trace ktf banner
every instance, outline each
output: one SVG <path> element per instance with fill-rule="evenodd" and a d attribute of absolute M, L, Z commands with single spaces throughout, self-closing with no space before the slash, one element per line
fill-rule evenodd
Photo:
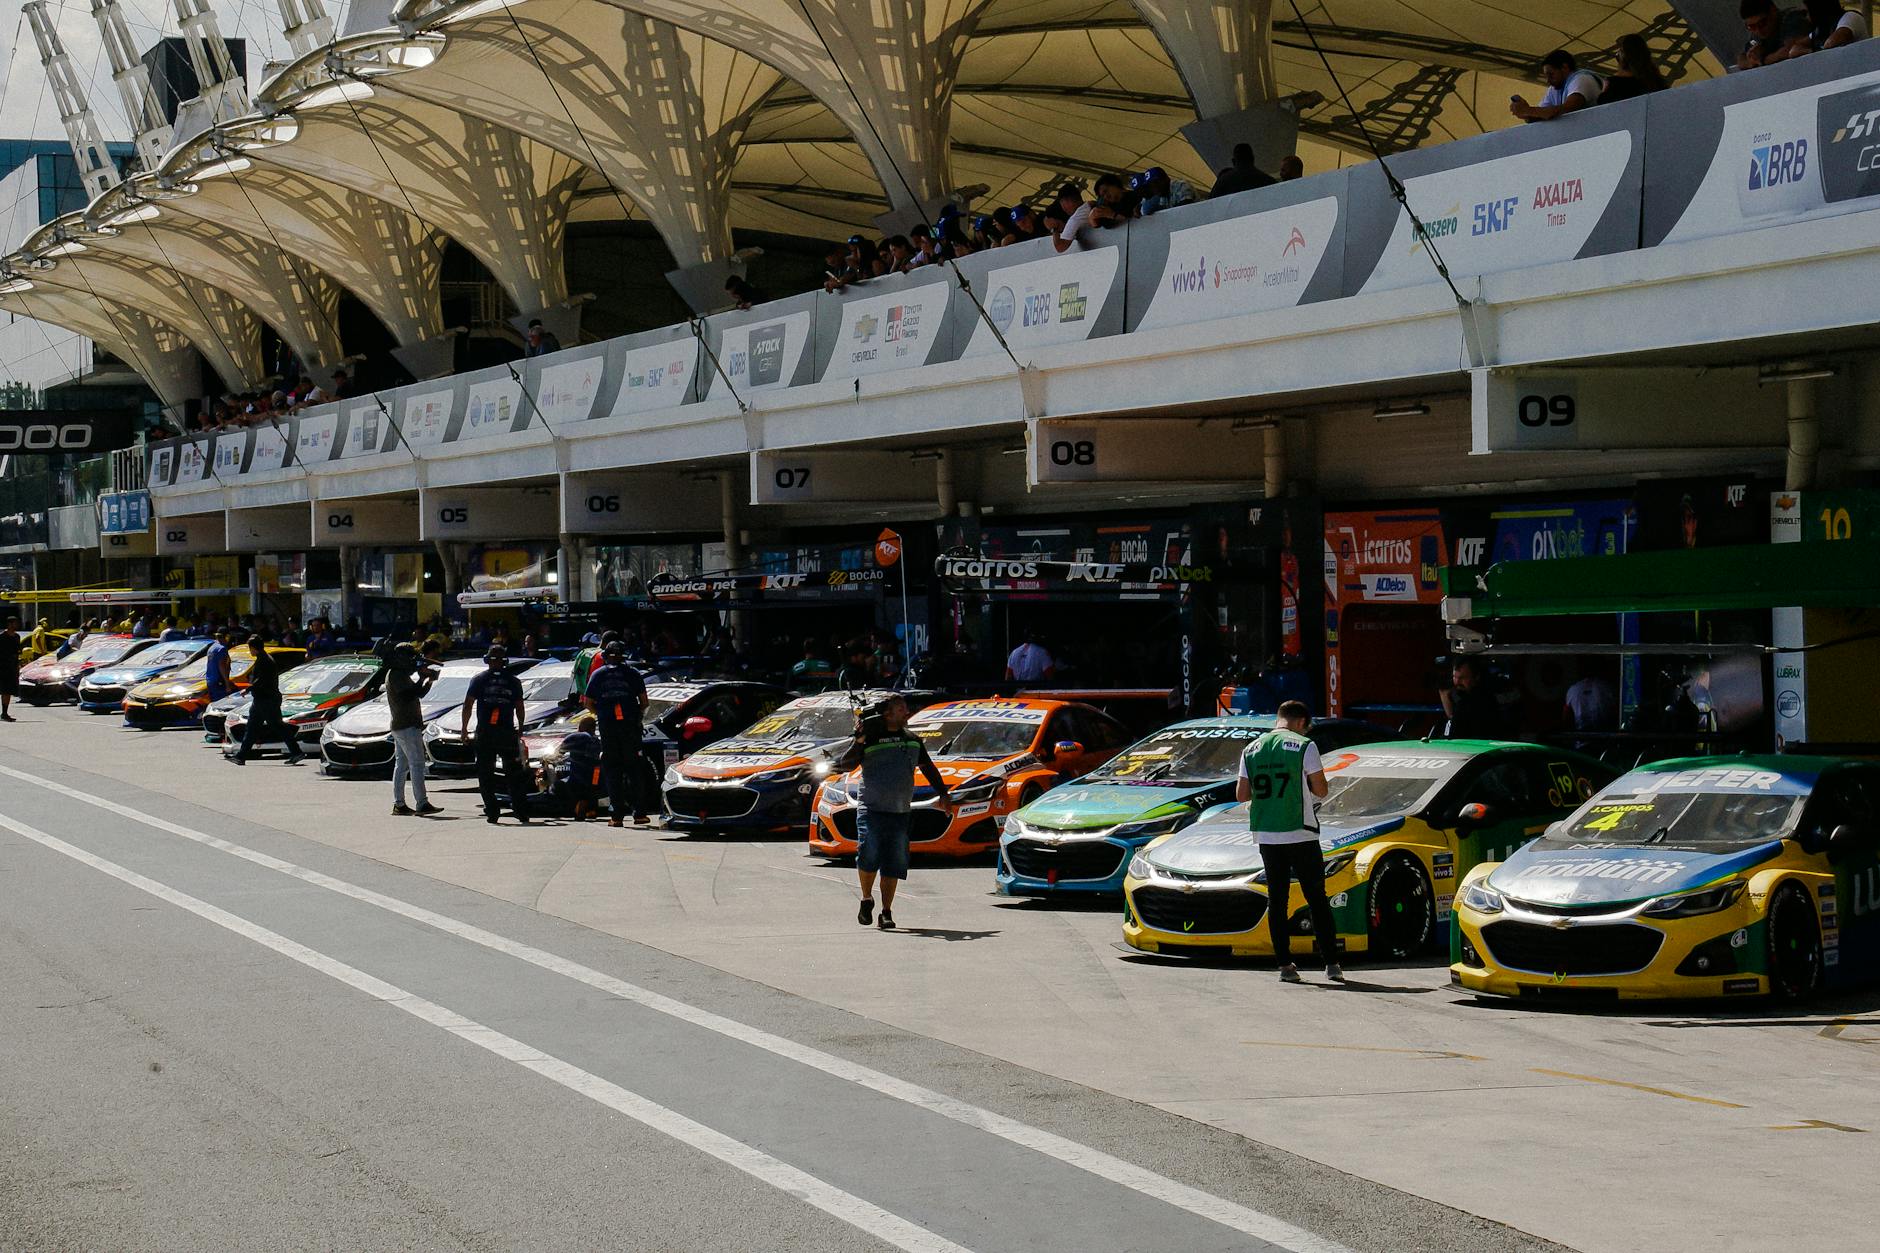
<path fill-rule="evenodd" d="M 648 595 L 660 602 L 743 602 L 784 598 L 820 598 L 858 594 L 881 589 L 887 582 L 886 570 L 880 568 L 794 573 L 721 572 L 696 575 L 660 573 L 646 582 Z"/>
<path fill-rule="evenodd" d="M 1148 597 L 1178 594 L 1188 585 L 1214 582 L 1214 569 L 1201 564 L 1126 562 L 1058 561 L 1021 557 L 999 557 L 976 554 L 944 554 L 936 559 L 935 571 L 942 584 L 955 593 L 1087 593 L 1116 596 L 1138 595 Z"/>
<path fill-rule="evenodd" d="M 126 447 L 132 442 L 134 421 L 130 414 L 89 414 L 79 411 L 37 410 L 0 410 L 0 455 L 18 454 L 102 453 Z"/>

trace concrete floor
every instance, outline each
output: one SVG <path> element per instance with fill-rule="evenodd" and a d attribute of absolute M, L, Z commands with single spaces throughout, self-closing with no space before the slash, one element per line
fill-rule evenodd
<path fill-rule="evenodd" d="M 170 820 L 311 866 L 321 846 L 415 874 L 638 944 L 937 1044 L 1153 1108 L 1346 1173 L 1347 1213 L 1301 1223 L 1358 1246 L 1425 1248 L 1409 1205 L 1364 1180 L 1514 1229 L 1467 1228 L 1490 1245 L 1521 1232 L 1585 1250 L 1768 1248 L 1775 1222 L 1788 1242 L 1866 1244 L 1865 1199 L 1880 1153 L 1868 1135 L 1880 1127 L 1880 996 L 1868 994 L 1778 1012 L 1740 1003 L 1595 1012 L 1480 1004 L 1449 990 L 1440 965 L 1353 966 L 1350 986 L 1280 986 L 1269 969 L 1170 962 L 1121 950 L 1119 906 L 1013 902 L 992 896 L 989 866 L 918 866 L 895 911 L 903 930 L 887 935 L 855 926 L 853 872 L 809 857 L 800 841 L 694 837 L 584 825 L 486 826 L 464 782 L 438 784 L 443 819 L 391 819 L 387 783 L 333 780 L 264 760 L 237 770 L 187 732 L 139 734 L 67 709 L 27 710 L 0 731 L 0 765 L 136 803 Z M 23 784 L 0 778 L 0 813 L 12 813 Z M 1746 1199 L 1780 1198 L 1768 1223 L 1755 1221 Z M 1350 1226 L 1352 1210 L 1375 1210 L 1371 1221 Z"/>

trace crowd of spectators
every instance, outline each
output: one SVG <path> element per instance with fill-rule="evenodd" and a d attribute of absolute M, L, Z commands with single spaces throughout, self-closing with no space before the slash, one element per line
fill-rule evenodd
<path fill-rule="evenodd" d="M 325 385 L 316 384 L 310 376 L 303 374 L 293 388 L 227 394 L 206 399 L 195 420 L 195 430 L 202 432 L 237 429 L 266 424 L 296 414 L 309 407 L 340 399 L 351 394 L 349 373 L 342 367 L 334 371 L 330 382 Z"/>

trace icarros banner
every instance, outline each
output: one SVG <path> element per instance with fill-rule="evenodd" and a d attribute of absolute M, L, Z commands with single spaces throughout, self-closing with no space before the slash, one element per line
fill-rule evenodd
<path fill-rule="evenodd" d="M 717 349 L 718 363 L 724 377 L 713 371 L 710 395 L 724 395 L 726 379 L 739 395 L 785 387 L 792 383 L 810 334 L 813 315 L 808 309 L 748 323 L 726 329 Z"/>
<path fill-rule="evenodd" d="M 1744 229 L 1826 217 L 1873 207 L 1880 194 L 1880 73 L 1825 83 L 1725 106 L 1722 133 L 1703 179 L 1667 235 L 1666 242 L 1739 232 Z"/>
<path fill-rule="evenodd" d="M 1014 352 L 1087 339 L 1109 300 L 1122 252 L 1118 247 L 1081 248 L 1064 254 L 989 271 L 980 290 L 987 315 Z M 963 355 L 968 357 L 1001 351 L 997 337 L 983 319 L 976 319 L 974 332 Z"/>
<path fill-rule="evenodd" d="M 1407 199 L 1422 221 L 1426 236 L 1418 234 L 1407 213 L 1399 210 L 1389 243 L 1361 290 L 1369 292 L 1439 281 L 1424 240 L 1433 241 L 1453 276 L 1477 275 L 1573 259 L 1579 256 L 1626 173 L 1634 142 L 1629 131 L 1619 130 L 1564 144 L 1516 154 L 1405 180 Z"/>
<path fill-rule="evenodd" d="M 1284 208 L 1174 231 L 1169 238 L 1169 255 L 1159 284 L 1138 330 L 1190 323 L 1296 306 L 1323 260 L 1338 220 L 1338 199 L 1327 197 Z"/>
<path fill-rule="evenodd" d="M 939 281 L 844 303 L 838 337 L 823 379 L 848 379 L 926 364 L 941 331 L 950 296 L 949 284 Z"/>

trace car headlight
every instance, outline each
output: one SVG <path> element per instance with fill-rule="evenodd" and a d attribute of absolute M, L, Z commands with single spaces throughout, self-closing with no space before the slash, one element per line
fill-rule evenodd
<path fill-rule="evenodd" d="M 1721 911 L 1737 903 L 1746 891 L 1746 884 L 1739 880 L 1702 890 L 1657 898 L 1646 905 L 1641 911 L 1642 915 L 1659 918 L 1678 918 L 1698 916 Z"/>
<path fill-rule="evenodd" d="M 422 734 L 423 739 L 429 741 L 441 738 L 444 733 L 443 727 L 438 722 L 432 721 L 425 724 Z"/>
<path fill-rule="evenodd" d="M 958 803 L 972 803 L 990 800 L 996 793 L 1002 784 L 1002 780 L 995 778 L 982 778 L 976 776 L 951 789 L 948 794 L 952 801 Z"/>
<path fill-rule="evenodd" d="M 684 782 L 676 766 L 671 766 L 665 771 L 662 781 L 662 786 L 668 788 L 679 786 Z"/>
<path fill-rule="evenodd" d="M 757 778 L 767 783 L 784 784 L 806 780 L 812 778 L 812 767 L 799 765 L 757 774 Z"/>
<path fill-rule="evenodd" d="M 1151 838 L 1173 832 L 1188 824 L 1196 815 L 1191 809 L 1178 813 L 1154 819 L 1120 825 L 1111 833 L 1115 838 L 1130 839 Z"/>
<path fill-rule="evenodd" d="M 851 799 L 843 783 L 838 780 L 832 780 L 823 784 L 820 794 L 820 805 L 826 812 L 847 805 Z"/>
<path fill-rule="evenodd" d="M 1152 869 L 1148 860 L 1143 853 L 1138 852 L 1131 859 L 1126 873 L 1129 877 L 1141 880 L 1153 878 Z"/>
<path fill-rule="evenodd" d="M 1462 905 L 1478 913 L 1492 914 L 1502 912 L 1504 905 L 1504 898 L 1497 892 L 1478 882 L 1470 884 L 1464 887 L 1461 894 Z"/>
<path fill-rule="evenodd" d="M 324 744 L 330 742 L 336 738 L 337 734 L 333 725 L 330 723 L 322 730 L 321 741 Z M 228 720 L 232 722 L 237 715 L 230 715 Z"/>

